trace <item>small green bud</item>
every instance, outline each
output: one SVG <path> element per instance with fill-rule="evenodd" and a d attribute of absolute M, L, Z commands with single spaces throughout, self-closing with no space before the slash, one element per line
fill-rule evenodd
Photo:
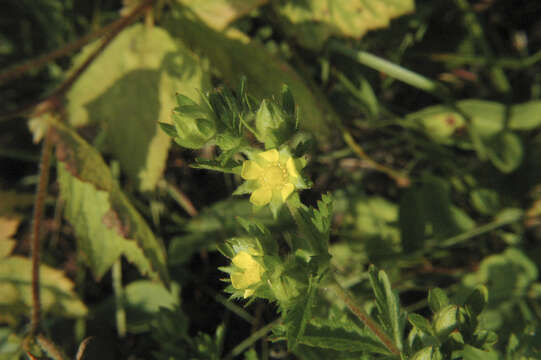
<path fill-rule="evenodd" d="M 261 104 L 259 109 L 257 112 L 255 121 L 258 139 L 265 144 L 266 149 L 279 147 L 291 138 L 296 133 L 296 121 L 293 116 L 285 112 L 273 103 L 264 100 Z"/>
<path fill-rule="evenodd" d="M 429 346 L 422 349 L 415 353 L 410 359 L 411 360 L 441 360 L 444 358 L 443 357 L 438 347 L 433 346 Z"/>
<path fill-rule="evenodd" d="M 448 337 L 450 333 L 456 329 L 458 325 L 457 317 L 458 313 L 458 306 L 454 305 L 448 305 L 436 313 L 434 317 L 433 324 L 434 329 L 437 336 L 442 340 Z"/>

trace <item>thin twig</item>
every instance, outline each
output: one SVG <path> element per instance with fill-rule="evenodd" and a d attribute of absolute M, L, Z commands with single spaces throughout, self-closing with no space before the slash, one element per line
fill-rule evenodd
<path fill-rule="evenodd" d="M 35 334 L 39 331 L 41 316 L 40 291 L 40 276 L 39 272 L 40 262 L 40 240 L 41 226 L 49 176 L 50 159 L 52 146 L 52 134 L 51 129 L 48 129 L 42 147 L 39 178 L 34 205 L 32 233 L 32 302 L 31 329 L 31 333 Z"/>
<path fill-rule="evenodd" d="M 143 12 L 156 0 L 146 0 L 125 17 L 80 38 L 60 48 L 16 66 L 7 69 L 7 70 L 0 73 L 0 83 L 19 77 L 30 70 L 34 70 L 41 67 L 50 62 L 60 57 L 65 56 L 78 49 L 84 46 L 94 39 L 98 38 L 102 36 L 119 30 L 126 26 L 126 19 L 130 20 L 135 16 L 137 17 L 143 14 Z"/>
<path fill-rule="evenodd" d="M 103 40 L 99 47 L 92 52 L 85 60 L 63 83 L 44 99 L 24 105 L 13 111 L 0 115 L 0 121 L 9 119 L 31 113 L 33 117 L 36 117 L 53 110 L 59 107 L 63 96 L 71 87 L 79 77 L 98 56 L 123 29 L 135 21 L 144 14 L 146 9 L 152 5 L 157 0 L 147 0 L 125 17 L 120 19 L 115 22 L 116 26 L 112 27 Z"/>
<path fill-rule="evenodd" d="M 164 188 L 175 201 L 192 217 L 198 216 L 198 212 L 193 204 L 186 194 L 185 194 L 176 186 L 165 180 L 164 180 L 159 183 L 159 186 Z"/>
<path fill-rule="evenodd" d="M 234 357 L 239 355 L 243 353 L 246 349 L 253 345 L 256 341 L 265 336 L 272 328 L 280 323 L 280 319 L 277 319 L 256 331 L 251 335 L 236 346 L 231 351 L 224 359 L 227 360 L 233 359 Z"/>
<path fill-rule="evenodd" d="M 334 277 L 331 277 L 331 287 L 337 295 L 345 304 L 352 313 L 364 323 L 367 327 L 381 342 L 390 352 L 396 355 L 400 355 L 400 350 L 396 346 L 393 341 L 374 320 L 370 317 L 347 291 L 338 283 Z"/>
<path fill-rule="evenodd" d="M 343 130 L 343 136 L 344 140 L 351 149 L 354 152 L 372 168 L 386 174 L 394 180 L 399 187 L 408 187 L 411 183 L 409 177 L 383 165 L 379 164 L 367 155 L 359 144 L 357 144 L 351 135 L 347 130 Z"/>
<path fill-rule="evenodd" d="M 85 353 L 85 351 L 88 345 L 88 344 L 95 338 L 91 336 L 84 339 L 79 346 L 78 350 L 76 354 L 76 360 L 82 360 Z"/>
<path fill-rule="evenodd" d="M 39 334 L 36 338 L 37 342 L 42 349 L 46 352 L 49 357 L 55 360 L 62 360 L 66 359 L 66 357 L 62 352 L 57 346 L 57 345 L 43 335 Z"/>

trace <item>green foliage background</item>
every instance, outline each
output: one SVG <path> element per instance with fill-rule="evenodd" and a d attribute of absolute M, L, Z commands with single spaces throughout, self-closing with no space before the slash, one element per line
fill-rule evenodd
<path fill-rule="evenodd" d="M 321 281 L 324 275 L 307 268 L 285 268 L 284 273 L 295 279 L 300 296 L 286 306 L 263 300 L 227 300 L 223 291 L 225 274 L 217 269 L 230 264 L 217 250 L 230 238 L 265 234 L 276 246 L 276 258 L 294 248 L 293 258 L 314 257 L 323 262 L 330 253 L 330 272 L 401 350 L 401 359 L 538 359 L 541 355 L 541 285 L 539 278 L 541 247 L 541 4 L 534 1 L 293 0 L 148 0 L 150 11 L 142 19 L 129 17 L 141 1 L 106 1 L 6 0 L 0 15 L 0 359 L 20 359 L 29 352 L 59 358 L 46 344 L 28 344 L 30 311 L 32 307 L 30 244 L 41 140 L 48 135 L 55 146 L 42 226 L 41 287 L 44 334 L 72 359 L 82 341 L 92 335 L 83 358 L 184 359 L 352 359 L 395 358 Z M 284 209 L 276 214 L 265 208 L 255 212 L 246 196 L 230 196 L 242 181 L 236 168 L 240 161 L 234 149 L 280 143 L 288 128 L 263 136 L 277 118 L 295 113 L 299 128 L 293 138 L 293 155 L 308 161 L 304 173 L 314 186 L 300 193 L 299 213 L 294 218 Z M 39 67 L 31 65 L 20 78 L 4 79 L 19 64 L 59 49 L 122 18 L 127 21 L 81 73 L 77 72 L 104 42 L 102 36 Z M 242 130 L 265 99 L 266 120 L 255 120 L 255 135 Z M 281 96 L 285 84 L 293 94 L 295 109 Z M 205 101 L 210 98 L 223 107 L 213 116 Z M 54 111 L 36 112 L 50 99 L 57 101 Z M 309 254 L 299 244 L 311 237 L 315 246 Z M 76 79 L 58 92 L 74 74 Z M 239 103 L 227 102 L 242 94 Z"/>

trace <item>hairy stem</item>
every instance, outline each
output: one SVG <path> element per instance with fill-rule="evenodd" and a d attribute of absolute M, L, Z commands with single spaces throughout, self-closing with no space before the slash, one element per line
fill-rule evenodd
<path fill-rule="evenodd" d="M 50 160 L 52 145 L 52 134 L 50 128 L 46 133 L 42 148 L 39 175 L 39 179 L 37 187 L 34 205 L 31 246 L 32 256 L 32 303 L 31 326 L 31 333 L 35 334 L 39 331 L 41 316 L 40 289 L 40 275 L 39 271 L 40 265 L 40 239 L 42 218 L 43 216 L 44 203 L 46 196 L 49 176 Z"/>
<path fill-rule="evenodd" d="M 357 302 L 338 282 L 333 276 L 330 279 L 332 289 L 341 300 L 345 303 L 348 308 L 358 319 L 362 321 L 365 325 L 381 342 L 392 354 L 400 355 L 400 351 L 392 340 L 383 330 L 362 308 Z"/>
<path fill-rule="evenodd" d="M 54 343 L 43 335 L 39 334 L 36 339 L 37 339 L 37 342 L 42 349 L 46 352 L 48 356 L 54 360 L 62 360 L 66 359 L 65 355 L 62 352 L 55 343 Z"/>
<path fill-rule="evenodd" d="M 279 319 L 272 322 L 252 333 L 249 337 L 244 340 L 233 349 L 224 359 L 229 360 L 241 354 L 258 340 L 262 338 L 271 331 L 273 327 L 279 324 L 280 320 Z"/>

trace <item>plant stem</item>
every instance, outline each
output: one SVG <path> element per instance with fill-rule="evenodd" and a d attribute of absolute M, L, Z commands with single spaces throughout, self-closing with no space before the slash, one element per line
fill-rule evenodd
<path fill-rule="evenodd" d="M 400 355 L 400 351 L 393 341 L 373 319 L 369 316 L 349 293 L 338 282 L 332 275 L 330 278 L 332 289 L 341 300 L 345 303 L 348 308 L 358 319 L 362 321 L 365 325 L 381 342 L 393 355 Z"/>
<path fill-rule="evenodd" d="M 86 348 L 88 345 L 93 339 L 93 337 L 88 337 L 84 339 L 79 346 L 76 355 L 76 360 L 82 360 L 85 353 Z"/>
<path fill-rule="evenodd" d="M 441 98 L 446 97 L 447 89 L 441 84 L 412 71 L 374 55 L 364 51 L 356 51 L 336 42 L 330 42 L 330 49 L 349 57 L 364 65 L 381 72 L 387 75 L 419 89 L 435 95 Z"/>
<path fill-rule="evenodd" d="M 49 357 L 55 360 L 62 360 L 66 359 L 66 358 L 60 349 L 52 341 L 48 339 L 44 336 L 40 334 L 36 337 L 38 345 L 46 352 Z"/>
<path fill-rule="evenodd" d="M 469 3 L 468 0 L 455 0 L 456 3 L 460 10 L 464 12 L 464 22 L 471 35 L 480 48 L 484 55 L 488 57 L 492 57 L 492 52 L 485 38 L 483 29 Z M 511 87 L 507 78 L 501 67 L 497 65 L 492 65 L 489 69 L 491 81 L 498 91 L 505 94 L 511 92 Z"/>
<path fill-rule="evenodd" d="M 491 65 L 514 70 L 518 70 L 530 67 L 541 61 L 541 49 L 535 53 L 527 57 L 521 58 L 495 58 L 466 55 L 443 53 L 437 53 L 429 55 L 423 55 L 423 57 L 429 57 L 431 60 L 441 62 L 447 62 L 451 61 L 462 65 L 466 64 L 478 66 L 489 66 Z"/>
<path fill-rule="evenodd" d="M 390 177 L 395 180 L 395 181 L 399 187 L 408 187 L 411 183 L 409 177 L 383 165 L 379 164 L 367 155 L 359 144 L 357 144 L 351 135 L 350 132 L 344 129 L 342 134 L 345 142 L 351 149 L 354 152 L 363 160 L 367 162 L 370 167 L 374 169 L 382 172 L 386 174 Z"/>
<path fill-rule="evenodd" d="M 139 16 L 156 1 L 154 0 L 146 0 L 125 17 L 80 38 L 62 47 L 51 52 L 30 60 L 20 65 L 8 68 L 7 70 L 0 73 L 0 83 L 12 79 L 19 77 L 30 70 L 34 70 L 43 66 L 49 62 L 54 60 L 60 57 L 65 56 L 78 49 L 84 46 L 94 39 L 124 27 L 127 18 L 131 18 L 135 16 Z"/>
<path fill-rule="evenodd" d="M 193 204 L 186 194 L 185 194 L 176 186 L 165 180 L 163 180 L 158 183 L 158 186 L 164 188 L 175 201 L 192 217 L 197 216 L 198 212 Z"/>
<path fill-rule="evenodd" d="M 37 187 L 34 205 L 31 246 L 32 256 L 32 303 L 31 326 L 31 334 L 35 335 L 39 330 L 41 318 L 40 287 L 40 244 L 41 226 L 43 214 L 44 204 L 46 196 L 49 176 L 50 160 L 52 145 L 52 133 L 48 128 L 42 147 L 39 174 L 39 179 Z"/>
<path fill-rule="evenodd" d="M 126 337 L 126 314 L 124 306 L 124 290 L 122 284 L 122 279 L 121 258 L 118 258 L 114 263 L 112 269 L 112 276 L 114 295 L 115 296 L 116 318 L 117 333 L 120 338 Z"/>
<path fill-rule="evenodd" d="M 224 359 L 227 360 L 233 359 L 234 357 L 239 355 L 258 340 L 267 334 L 272 328 L 278 324 L 280 320 L 279 319 L 270 323 L 256 331 L 243 341 L 234 348 Z"/>

